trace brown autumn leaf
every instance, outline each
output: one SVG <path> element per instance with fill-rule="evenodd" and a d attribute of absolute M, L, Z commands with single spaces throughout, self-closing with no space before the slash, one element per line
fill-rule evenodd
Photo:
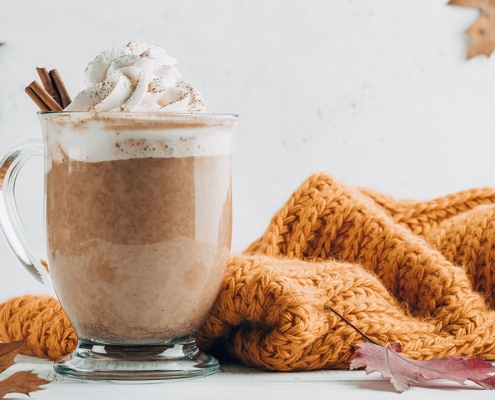
<path fill-rule="evenodd" d="M 6 394 L 11 393 L 22 393 L 27 395 L 31 392 L 41 390 L 40 386 L 49 383 L 47 380 L 40 378 L 35 374 L 30 371 L 19 371 L 10 376 L 4 380 L 0 382 L 0 398 L 3 398 Z"/>
<path fill-rule="evenodd" d="M 21 371 L 13 374 L 5 379 L 0 381 L 0 399 L 9 393 L 22 393 L 28 395 L 31 391 L 41 390 L 40 385 L 49 383 L 49 381 L 40 378 L 31 371 Z M 18 342 L 4 343 L 0 343 L 0 374 L 14 364 L 14 359 L 26 342 L 24 341 L 16 341 Z"/>
<path fill-rule="evenodd" d="M 495 366 L 485 360 L 478 358 L 467 359 L 463 357 L 451 356 L 424 361 L 413 360 L 401 354 L 401 344 L 393 344 L 387 347 L 368 342 L 358 344 L 359 348 L 355 353 L 349 369 L 356 369 L 364 367 L 367 374 L 374 372 L 380 372 L 383 378 L 389 379 L 397 391 L 402 392 L 408 390 L 412 384 L 431 379 L 445 379 L 463 384 L 467 381 L 471 381 L 486 389 L 495 389 L 495 376 L 488 374 L 495 373 Z"/>
<path fill-rule="evenodd" d="M 0 373 L 1 373 L 14 364 L 14 360 L 15 356 L 19 353 L 20 349 L 25 345 L 26 341 L 16 341 L 9 343 L 0 343 Z"/>
<path fill-rule="evenodd" d="M 490 56 L 495 49 L 495 0 L 450 0 L 448 5 L 460 6 L 476 8 L 480 9 L 480 17 L 467 29 L 466 33 L 470 35 L 471 39 L 471 44 L 468 53 L 468 59 L 480 55 Z"/>

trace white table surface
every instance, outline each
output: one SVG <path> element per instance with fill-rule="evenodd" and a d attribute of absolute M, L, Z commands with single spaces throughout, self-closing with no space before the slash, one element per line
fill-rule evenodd
<path fill-rule="evenodd" d="M 449 400 L 460 399 L 495 399 L 495 392 L 483 390 L 470 383 L 464 386 L 446 381 L 428 381 L 401 394 L 397 393 L 389 382 L 382 379 L 379 374 L 366 375 L 364 371 L 320 371 L 285 373 L 269 372 L 246 367 L 240 364 L 224 364 L 218 373 L 203 378 L 169 381 L 164 381 L 157 383 L 117 383 L 80 381 L 56 375 L 53 371 L 51 362 L 32 357 L 18 356 L 16 364 L 0 375 L 0 379 L 20 370 L 33 369 L 40 377 L 52 381 L 43 390 L 32 392 L 30 397 L 34 399 L 62 399 L 66 400 L 91 399 L 213 399 L 219 400 L 226 399 L 232 400 L 249 399 L 321 399 L 330 400 L 346 398 L 351 399 L 437 399 L 441 396 Z M 21 394 L 9 394 L 4 398 L 29 398 Z"/>

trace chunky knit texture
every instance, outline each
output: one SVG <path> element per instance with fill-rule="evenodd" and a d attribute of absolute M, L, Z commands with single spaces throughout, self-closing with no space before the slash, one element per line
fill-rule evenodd
<path fill-rule="evenodd" d="M 495 312 L 489 307 L 495 305 L 495 189 L 489 188 L 464 191 L 427 202 L 395 199 L 368 189 L 357 189 L 341 184 L 325 174 L 317 174 L 307 179 L 273 218 L 266 232 L 242 254 L 232 256 L 216 303 L 197 337 L 198 345 L 204 349 L 226 347 L 232 355 L 249 365 L 281 371 L 347 367 L 357 344 L 363 340 L 357 332 L 324 306 L 331 306 L 373 339 L 385 345 L 400 341 L 405 354 L 418 360 L 449 355 L 478 356 L 495 360 Z M 24 296 L 0 304 L 0 341 L 28 338 L 26 353 L 56 359 L 70 352 L 77 344 L 74 332 L 56 300 L 38 296 Z"/>

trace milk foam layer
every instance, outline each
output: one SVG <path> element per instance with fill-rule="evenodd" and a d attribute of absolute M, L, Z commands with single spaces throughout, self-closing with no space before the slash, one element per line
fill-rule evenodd
<path fill-rule="evenodd" d="M 95 162 L 141 158 L 175 158 L 219 155 L 232 153 L 230 134 L 237 121 L 235 116 L 208 114 L 162 116 L 152 113 L 53 113 L 43 114 L 41 121 L 47 143 L 47 168 L 49 169 L 52 162 L 61 162 L 67 158 L 82 162 Z"/>
<path fill-rule="evenodd" d="M 109 111 L 156 111 L 169 113 L 186 112 L 199 112 L 204 110 L 206 106 L 203 96 L 192 86 L 177 79 L 182 76 L 174 66 L 177 61 L 162 49 L 156 46 L 144 43 L 132 42 L 123 47 L 117 48 L 112 47 L 99 54 L 85 69 L 85 83 L 88 87 L 79 93 L 64 111 L 96 111 L 100 112 Z"/>

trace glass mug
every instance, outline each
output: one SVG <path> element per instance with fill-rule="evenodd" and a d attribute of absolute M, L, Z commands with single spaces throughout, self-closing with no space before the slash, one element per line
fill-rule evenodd
<path fill-rule="evenodd" d="M 57 373 L 85 379 L 132 380 L 179 378 L 204 375 L 214 372 L 219 368 L 218 361 L 197 349 L 194 335 L 206 318 L 218 294 L 230 250 L 232 223 L 231 178 L 232 138 L 238 119 L 236 115 L 210 114 L 107 113 L 85 112 L 38 112 L 44 139 L 31 139 L 11 151 L 0 163 L 0 226 L 12 250 L 30 274 L 50 291 L 52 286 L 78 337 L 78 346 L 72 354 L 53 365 Z M 47 262 L 36 256 L 24 232 L 16 207 L 14 189 L 19 170 L 28 158 L 44 154 L 46 243 L 48 258 Z"/>

